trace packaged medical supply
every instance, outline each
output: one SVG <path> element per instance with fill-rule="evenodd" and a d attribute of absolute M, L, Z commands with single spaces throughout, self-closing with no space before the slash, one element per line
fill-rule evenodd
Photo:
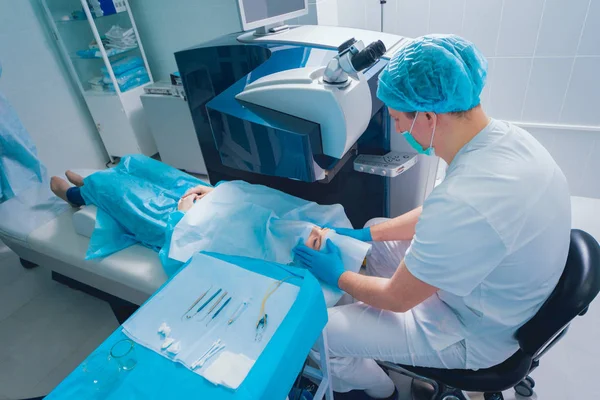
<path fill-rule="evenodd" d="M 90 10 L 95 17 L 100 17 L 122 12 L 127 10 L 126 6 L 126 2 L 123 0 L 87 0 L 88 5 L 90 8 Z"/>
<path fill-rule="evenodd" d="M 106 46 L 110 48 L 128 49 L 137 47 L 138 43 L 133 28 L 126 29 L 114 24 L 105 34 Z"/>
<path fill-rule="evenodd" d="M 87 81 L 90 85 L 92 90 L 97 91 L 104 91 L 105 89 L 105 85 L 103 81 L 103 77 L 95 77 Z"/>
<path fill-rule="evenodd" d="M 111 62 L 111 66 L 115 75 L 120 75 L 127 71 L 128 71 L 141 66 L 144 66 L 144 62 L 142 58 L 138 56 L 130 56 L 128 57 L 120 58 Z M 108 71 L 106 66 L 101 67 L 101 71 L 104 76 L 108 76 Z"/>
<path fill-rule="evenodd" d="M 120 87 L 124 85 L 128 82 L 133 79 L 144 75 L 148 75 L 148 72 L 146 72 L 146 67 L 136 67 L 138 68 L 131 69 L 120 74 L 115 76 Z M 110 78 L 110 75 L 104 73 L 102 78 L 104 83 L 108 85 L 113 82 Z"/>
<path fill-rule="evenodd" d="M 147 73 L 143 75 L 139 76 L 129 80 L 122 85 L 119 85 L 121 92 L 125 92 L 129 90 L 137 87 L 149 82 L 151 80 L 150 79 Z M 112 83 L 107 85 L 107 89 L 110 91 L 114 92 L 115 91 L 114 86 Z"/>

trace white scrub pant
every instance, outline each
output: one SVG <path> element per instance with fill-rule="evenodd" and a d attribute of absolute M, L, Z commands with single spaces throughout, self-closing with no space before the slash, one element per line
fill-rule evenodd
<path fill-rule="evenodd" d="M 330 368 L 333 390 L 337 392 L 347 392 L 353 390 L 365 390 L 368 395 L 377 398 L 386 398 L 394 392 L 394 383 L 384 371 L 373 360 L 387 361 L 402 364 L 438 368 L 466 368 L 466 353 L 464 342 L 459 342 L 437 352 L 429 343 L 424 333 L 415 325 L 412 312 L 396 313 L 373 308 L 361 302 L 351 304 L 333 307 L 328 310 L 329 318 L 327 333 L 330 352 Z M 391 277 L 398 266 L 410 244 L 410 241 L 397 241 L 395 242 L 374 242 L 371 254 L 367 258 L 367 270 L 370 275 L 386 277 Z M 368 221 L 366 227 L 385 221 L 383 217 Z M 425 302 L 441 301 L 436 297 L 432 297 Z M 310 355 L 318 361 L 318 353 L 314 351 Z"/>

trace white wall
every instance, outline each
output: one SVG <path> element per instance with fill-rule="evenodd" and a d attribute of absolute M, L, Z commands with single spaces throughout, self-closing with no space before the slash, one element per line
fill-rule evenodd
<path fill-rule="evenodd" d="M 108 159 L 87 108 L 65 68 L 46 27 L 41 9 L 36 0 L 0 0 L 0 61 L 3 71 L 0 81 L 0 90 L 9 100 L 36 144 L 41 159 L 47 166 L 50 174 L 59 174 L 70 168 L 103 168 Z"/>
<path fill-rule="evenodd" d="M 551 152 L 567 176 L 572 194 L 600 198 L 600 180 L 595 176 L 600 166 L 597 157 L 600 145 L 600 0 L 388 0 L 384 14 L 384 31 L 411 37 L 432 33 L 453 33 L 461 35 L 474 42 L 489 59 L 489 79 L 482 97 L 483 105 L 492 117 L 513 121 L 542 124 L 536 128 L 527 127 Z M 338 0 L 339 25 L 375 30 L 380 30 L 380 23 L 376 15 L 379 10 L 379 0 Z M 547 125 L 558 125 L 551 129 Z"/>
<path fill-rule="evenodd" d="M 177 70 L 174 53 L 180 50 L 191 47 L 229 33 L 238 32 L 242 30 L 241 22 L 238 13 L 237 0 L 180 0 L 169 2 L 162 0 L 129 0 L 130 5 L 147 55 L 152 73 L 155 80 L 165 80 L 169 78 L 169 74 Z M 289 20 L 288 24 L 317 24 L 317 10 L 315 0 L 309 0 L 310 4 L 309 15 Z M 333 10 L 338 11 L 334 5 Z"/>
<path fill-rule="evenodd" d="M 175 1 L 155 0 L 129 0 L 130 5 L 151 69 L 155 81 L 168 79 L 170 73 L 177 71 L 174 53 L 229 33 L 241 31 L 241 23 L 237 9 L 237 0 L 179 0 Z"/>
<path fill-rule="evenodd" d="M 309 13 L 304 16 L 287 21 L 288 24 L 307 25 L 317 25 L 338 26 L 338 0 L 308 0 L 309 8 Z"/>

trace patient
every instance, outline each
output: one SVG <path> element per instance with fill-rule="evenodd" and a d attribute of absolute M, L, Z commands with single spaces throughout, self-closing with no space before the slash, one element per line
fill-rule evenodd
<path fill-rule="evenodd" d="M 327 235 L 330 229 L 326 228 L 323 228 L 315 226 L 312 229 L 308 237 L 304 243 L 309 248 L 316 250 L 320 250 L 323 245 L 327 239 Z"/>
<path fill-rule="evenodd" d="M 59 177 L 52 177 L 50 186 L 55 195 L 76 207 L 84 205 L 93 205 L 97 207 L 96 224 L 86 255 L 86 259 L 105 257 L 137 243 L 158 251 L 164 246 L 167 232 L 184 211 L 188 211 L 202 194 L 195 193 L 182 199 L 186 192 L 201 185 L 210 188 L 203 181 L 151 158 L 141 155 L 130 155 L 122 158 L 116 167 L 96 172 L 84 178 L 68 170 L 66 176 L 69 182 Z"/>
<path fill-rule="evenodd" d="M 123 157 L 116 167 L 94 173 L 85 178 L 71 171 L 66 172 L 66 179 L 52 177 L 51 188 L 55 195 L 75 207 L 94 205 L 98 208 L 95 226 L 85 259 L 105 257 L 137 243 L 157 251 L 167 275 L 172 275 L 195 254 L 201 251 L 249 257 L 288 265 L 293 263 L 292 249 L 301 240 L 310 247 L 319 251 L 328 238 L 343 249 L 346 264 L 358 269 L 368 248 L 319 226 L 351 226 L 341 205 L 319 205 L 264 186 L 251 184 L 241 181 L 221 182 L 214 188 L 194 177 L 146 156 L 132 155 Z"/>
<path fill-rule="evenodd" d="M 322 226 L 347 226 L 351 225 L 341 205 L 321 205 L 294 197 L 274 189 L 241 181 L 221 182 L 192 207 L 181 219 L 174 229 L 169 244 L 168 255 L 170 259 L 185 262 L 198 252 L 208 252 L 259 259 L 285 265 L 294 265 L 296 260 L 291 250 L 301 241 L 313 249 L 322 250 L 329 239 L 341 250 L 341 256 L 345 269 L 357 272 L 370 248 L 369 244 L 336 234 L 333 230 L 320 228 Z M 340 294 L 333 288 L 329 288 L 329 294 L 325 292 L 326 302 Z"/>
<path fill-rule="evenodd" d="M 81 194 L 81 187 L 84 186 L 84 178 L 80 175 L 72 171 L 68 170 L 64 173 L 68 181 L 54 175 L 51 179 L 51 189 L 55 195 L 74 207 L 80 207 L 87 204 Z M 178 202 L 177 210 L 184 212 L 192 208 L 196 201 L 201 199 L 213 190 L 214 188 L 202 185 L 199 185 L 188 190 Z M 309 235 L 303 243 L 308 247 L 315 250 L 320 250 L 325 241 L 329 229 L 314 226 L 311 230 Z M 70 186 L 69 182 L 74 185 Z"/>
<path fill-rule="evenodd" d="M 51 179 L 51 190 L 55 195 L 68 203 L 73 207 L 80 207 L 86 205 L 86 202 L 81 194 L 81 187 L 84 186 L 84 178 L 80 175 L 68 169 L 65 174 L 69 182 L 63 179 L 54 175 Z M 189 190 L 184 195 L 178 202 L 177 210 L 185 212 L 191 208 L 195 202 L 211 191 L 213 188 L 206 186 L 200 185 Z M 71 186 L 69 183 L 72 184 L 76 186 Z"/>

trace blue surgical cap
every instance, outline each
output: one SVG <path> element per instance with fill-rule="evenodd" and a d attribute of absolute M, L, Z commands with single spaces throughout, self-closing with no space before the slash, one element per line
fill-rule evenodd
<path fill-rule="evenodd" d="M 424 111 L 439 113 L 466 111 L 480 104 L 480 95 L 485 84 L 487 73 L 487 61 L 480 51 L 470 42 L 456 35 L 427 35 L 412 40 L 394 54 L 392 58 L 380 76 L 377 96 L 388 106 L 398 111 L 407 112 Z"/>

